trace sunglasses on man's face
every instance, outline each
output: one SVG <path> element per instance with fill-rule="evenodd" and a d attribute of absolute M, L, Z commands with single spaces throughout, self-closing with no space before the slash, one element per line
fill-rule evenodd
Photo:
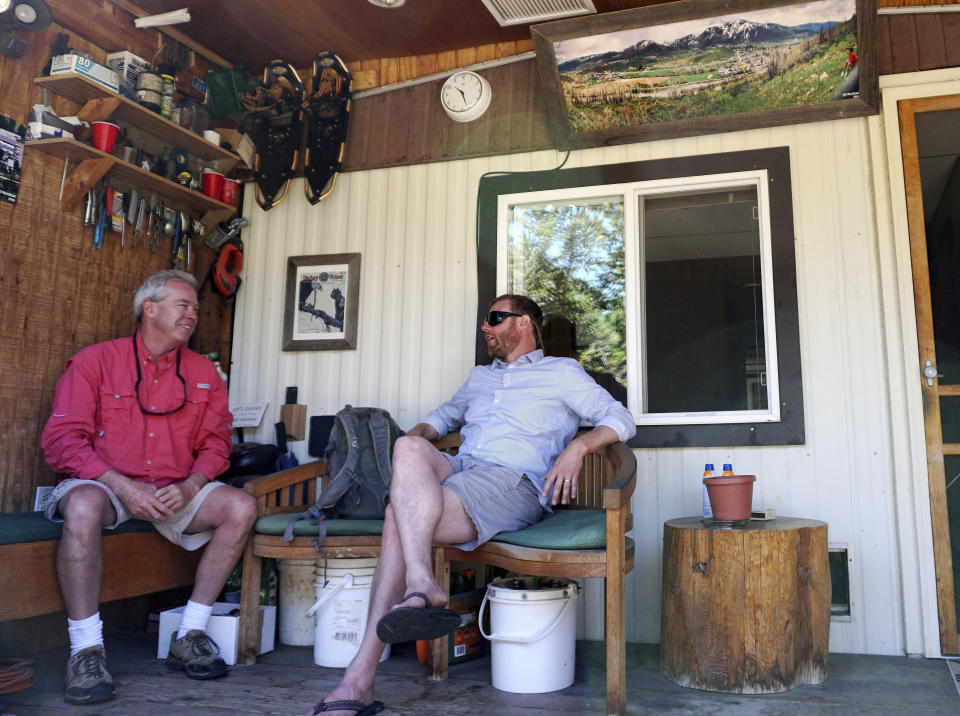
<path fill-rule="evenodd" d="M 509 317 L 519 317 L 525 315 L 512 312 L 504 311 L 490 311 L 483 322 L 492 327 L 501 323 Z"/>

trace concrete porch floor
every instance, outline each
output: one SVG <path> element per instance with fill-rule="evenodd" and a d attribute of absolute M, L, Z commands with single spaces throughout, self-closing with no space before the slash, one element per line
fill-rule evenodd
<path fill-rule="evenodd" d="M 196 714 L 303 714 L 339 680 L 341 670 L 314 666 L 312 647 L 280 646 L 251 667 L 233 668 L 226 679 L 200 683 L 168 670 L 156 657 L 156 637 L 137 632 L 107 636 L 108 666 L 118 684 L 116 700 L 103 704 L 81 708 L 63 703 L 62 696 L 66 648 L 33 655 L 38 684 L 24 691 L 0 696 L 1 713 L 28 716 L 55 714 L 102 714 L 112 716 L 134 716 Z M 682 688 L 661 675 L 658 664 L 658 645 L 628 645 L 627 696 L 629 714 L 873 714 L 960 714 L 960 696 L 946 661 L 917 658 L 830 654 L 829 678 L 824 684 L 804 686 L 781 694 L 752 696 L 706 692 Z M 581 641 L 577 646 L 575 683 L 571 688 L 547 694 L 513 694 L 496 691 L 490 684 L 490 656 L 451 666 L 449 679 L 441 683 L 427 680 L 411 644 L 397 645 L 390 659 L 381 664 L 377 679 L 378 699 L 385 703 L 383 714 L 465 715 L 470 714 L 600 714 L 604 712 L 604 670 L 601 644 Z"/>

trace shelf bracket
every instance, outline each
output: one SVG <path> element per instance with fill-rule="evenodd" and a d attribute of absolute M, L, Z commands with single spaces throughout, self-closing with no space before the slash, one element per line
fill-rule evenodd
<path fill-rule="evenodd" d="M 100 121 L 107 119 L 117 108 L 120 104 L 120 97 L 107 97 L 88 100 L 77 113 L 77 117 L 82 120 L 87 122 Z"/>
<path fill-rule="evenodd" d="M 62 206 L 64 210 L 69 210 L 79 202 L 87 193 L 115 164 L 117 160 L 106 158 L 98 158 L 83 160 L 70 174 L 67 178 L 63 193 Z"/>

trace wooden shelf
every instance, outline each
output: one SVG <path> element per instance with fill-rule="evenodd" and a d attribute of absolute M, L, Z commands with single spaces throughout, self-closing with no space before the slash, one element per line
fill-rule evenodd
<path fill-rule="evenodd" d="M 162 142 L 184 149 L 188 155 L 207 160 L 219 160 L 224 163 L 223 170 L 227 171 L 240 161 L 238 155 L 209 142 L 202 137 L 181 127 L 158 114 L 123 96 L 106 88 L 79 74 L 68 73 L 54 76 L 34 78 L 34 83 L 83 106 L 77 116 L 87 121 L 103 120 L 110 117 L 121 123 L 127 123 L 158 139 Z"/>
<path fill-rule="evenodd" d="M 65 184 L 62 201 L 65 210 L 77 204 L 100 179 L 109 174 L 110 184 L 119 189 L 136 188 L 143 195 L 154 193 L 166 200 L 170 208 L 176 208 L 194 215 L 202 213 L 204 224 L 210 225 L 234 216 L 238 210 L 233 206 L 213 199 L 201 193 L 166 179 L 74 139 L 62 138 L 27 140 L 25 147 L 70 161 L 75 166 Z"/>

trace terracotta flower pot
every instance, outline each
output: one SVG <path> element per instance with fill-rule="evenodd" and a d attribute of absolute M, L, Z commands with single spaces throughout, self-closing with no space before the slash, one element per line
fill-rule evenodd
<path fill-rule="evenodd" d="M 706 486 L 714 519 L 721 521 L 737 521 L 749 519 L 751 513 L 753 484 L 757 478 L 753 475 L 735 475 L 724 477 L 713 477 L 703 478 L 703 482 Z"/>

